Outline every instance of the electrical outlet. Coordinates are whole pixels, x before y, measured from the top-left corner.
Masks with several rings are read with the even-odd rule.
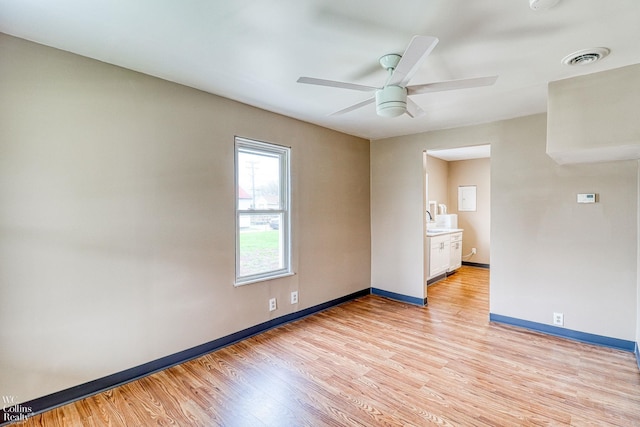
[[[553,316],[553,324],[557,326],[563,326],[564,324],[563,313],[555,313],[554,311]]]
[[[276,298],[271,298],[269,301],[269,311],[275,311],[277,308],[277,303]]]
[[[298,302],[298,291],[292,291],[291,294],[291,300],[290,298],[291,304],[297,304]]]
[[[471,253],[472,255],[477,253],[477,252],[476,248],[472,248],[471,251]]]

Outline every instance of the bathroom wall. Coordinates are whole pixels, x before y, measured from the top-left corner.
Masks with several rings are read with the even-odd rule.
[[[430,201],[435,201],[439,204],[444,204],[449,206],[448,176],[449,168],[448,162],[444,160],[431,156],[427,155],[427,161],[426,165],[429,178],[428,197]],[[438,213],[437,210],[431,213],[434,219]]]
[[[448,162],[448,176],[449,212],[458,214],[458,227],[464,229],[463,240],[463,256],[471,254],[471,248],[476,248],[477,254],[462,258],[464,261],[483,264],[490,264],[491,196],[491,160],[487,158]],[[476,186],[476,211],[458,211],[458,186],[472,185]]]

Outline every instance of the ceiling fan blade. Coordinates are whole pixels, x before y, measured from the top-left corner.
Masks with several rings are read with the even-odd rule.
[[[485,77],[476,78],[455,80],[439,82],[408,86],[407,89],[407,94],[412,95],[424,93],[451,90],[479,87],[493,85],[499,76],[489,76]]]
[[[424,110],[417,105],[414,101],[409,98],[407,98],[407,109],[406,111],[408,115],[412,118],[416,118],[425,115],[425,114]]]
[[[333,113],[330,115],[341,115],[360,108],[370,104],[374,103],[375,100],[375,96],[364,101],[358,103],[346,108]]]
[[[296,82],[300,83],[316,85],[348,89],[369,92],[377,90],[379,88],[374,87],[343,82],[321,79],[309,77],[300,77]]]
[[[395,69],[388,83],[390,85],[405,87],[409,81],[413,76],[422,62],[426,57],[435,47],[439,41],[436,37],[428,36],[414,36]]]

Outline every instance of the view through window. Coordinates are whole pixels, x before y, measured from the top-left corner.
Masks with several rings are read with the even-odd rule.
[[[236,160],[236,286],[280,276],[291,274],[290,259],[290,234],[289,185],[290,177],[289,166],[290,148],[236,137]]]

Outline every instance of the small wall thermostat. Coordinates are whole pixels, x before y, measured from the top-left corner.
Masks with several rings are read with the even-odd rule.
[[[596,203],[597,199],[597,195],[594,193],[580,193],[582,194],[577,194],[577,203]]]

